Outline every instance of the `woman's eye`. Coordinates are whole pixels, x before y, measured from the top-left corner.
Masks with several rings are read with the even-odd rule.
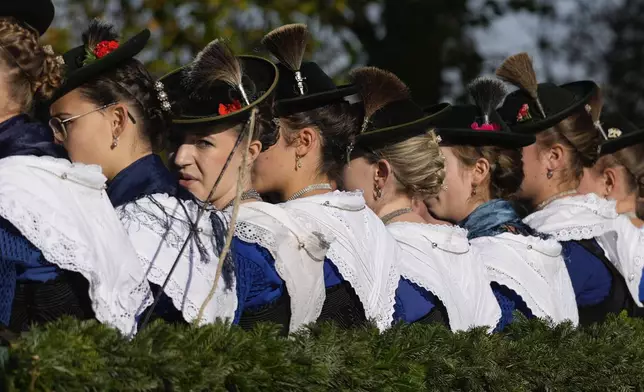
[[[205,148],[214,147],[214,144],[204,139],[200,139],[194,144],[199,148]]]

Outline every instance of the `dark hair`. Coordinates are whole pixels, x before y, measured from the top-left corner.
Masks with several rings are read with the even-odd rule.
[[[360,127],[360,105],[352,105],[347,102],[338,102],[305,112],[296,113],[279,119],[293,134],[306,127],[315,127],[319,132],[322,142],[322,159],[318,168],[319,172],[326,175],[332,180],[339,184],[341,183],[342,171],[347,161],[347,148],[352,142]],[[290,144],[293,135],[286,134],[287,140]]]
[[[541,132],[537,134],[537,146],[541,149],[547,149],[558,143],[568,147],[571,157],[568,168],[563,172],[564,180],[579,182],[583,174],[583,169],[592,167],[597,161],[599,155],[597,147],[601,142],[602,139],[600,134],[593,122],[592,116],[582,108],[570,116],[546,131]]]
[[[115,102],[127,102],[135,111],[135,117],[144,137],[149,144],[153,151],[161,151],[165,146],[170,120],[170,113],[163,110],[155,86],[155,81],[143,65],[138,60],[132,59],[117,68],[105,73],[90,82],[85,83],[80,89],[83,96],[99,106],[105,105]]]
[[[49,99],[62,82],[62,69],[53,51],[40,45],[37,32],[19,23],[14,17],[0,17],[0,61],[7,69],[5,76],[8,87],[7,95],[19,106],[20,112],[29,112],[34,98],[45,100]]]
[[[467,167],[471,167],[475,165],[477,160],[483,158],[489,162],[490,166],[490,176],[489,191],[491,199],[512,199],[520,188],[524,176],[522,164],[522,153],[520,149],[509,149],[493,146],[476,147],[472,146],[454,146],[452,149],[454,154],[462,165]]]

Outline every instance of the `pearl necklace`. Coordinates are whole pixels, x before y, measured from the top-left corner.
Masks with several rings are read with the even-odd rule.
[[[542,203],[538,204],[536,209],[539,210],[543,209],[546,206],[555,200],[559,198],[572,195],[577,193],[577,190],[569,190],[567,191],[561,192],[556,194],[542,202]]]
[[[312,191],[319,190],[332,190],[332,186],[328,183],[323,183],[319,184],[316,184],[310,185],[297,192],[285,201],[291,201],[299,198],[308,193]]]
[[[381,218],[382,222],[386,225],[393,219],[399,216],[403,215],[407,213],[411,213],[413,211],[412,208],[408,207],[396,210],[382,217]]]

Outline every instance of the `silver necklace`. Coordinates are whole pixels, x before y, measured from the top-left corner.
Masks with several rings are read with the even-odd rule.
[[[577,190],[569,190],[567,191],[561,192],[556,194],[537,205],[537,210],[540,210],[555,200],[562,197],[572,195],[577,193]]]
[[[408,207],[396,210],[382,217],[381,218],[382,222],[386,225],[393,219],[399,216],[403,215],[407,213],[411,213],[413,211],[412,208]]]
[[[632,211],[629,211],[624,214],[625,215],[629,218],[634,219],[640,219],[637,216],[636,212]]]
[[[247,191],[243,192],[241,196],[240,201],[244,201],[254,199],[252,200],[262,201],[261,195],[255,190],[254,189],[250,189]],[[233,199],[221,210],[224,210],[230,207],[234,204],[235,199]]]
[[[316,184],[310,185],[302,189],[294,194],[289,198],[285,201],[291,201],[297,199],[301,197],[307,193],[317,190],[332,190],[332,186],[328,183],[322,183],[320,184]]]

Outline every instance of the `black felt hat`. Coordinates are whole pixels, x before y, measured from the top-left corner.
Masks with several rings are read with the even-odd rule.
[[[425,113],[422,108],[412,101],[409,90],[405,84],[395,75],[390,72],[373,67],[364,67],[354,70],[351,74],[361,96],[364,108],[365,116],[361,130],[355,141],[355,146],[360,148],[377,149],[417,136],[422,135],[431,130],[435,121],[446,115],[450,110],[450,104],[437,105],[434,112],[430,114]]]
[[[584,107],[598,93],[598,86],[593,81],[579,81],[558,86],[552,83],[537,83],[536,77],[530,57],[525,52],[507,58],[497,71],[497,75],[504,80],[517,86],[519,90],[513,92],[508,95],[499,111],[502,118],[514,132],[525,133],[537,133],[545,130],[557,124],[581,109],[588,110]]]
[[[0,16],[5,17],[13,17],[26,24],[37,31],[42,35],[48,30],[54,18],[55,13],[55,9],[51,0],[3,0],[0,5]]]
[[[235,56],[223,40],[215,40],[200,52],[193,63],[178,69],[164,76],[159,80],[164,86],[172,106],[174,124],[182,128],[210,126],[222,123],[232,124],[246,121],[250,117],[251,109],[270,98],[277,85],[278,75],[277,67],[269,60],[254,56]]]
[[[63,55],[65,66],[65,79],[63,84],[56,92],[50,102],[53,102],[75,89],[107,72],[117,68],[134,57],[143,50],[150,37],[150,31],[146,29],[124,43],[118,43],[118,36],[114,31],[113,26],[94,19],[83,35],[84,44],[70,50]]]
[[[449,145],[496,146],[507,148],[519,148],[535,143],[535,136],[531,134],[523,134],[512,131],[495,110],[502,101],[506,92],[502,81],[492,78],[479,78],[472,82],[468,87],[469,92],[476,104],[464,105],[454,105],[449,112],[435,120],[436,131],[441,138],[442,144]],[[431,114],[440,109],[436,107],[426,109],[427,114]]]
[[[644,130],[639,128],[622,116],[615,113],[605,114],[603,113],[600,121],[607,138],[600,146],[600,155],[605,155],[614,153],[624,148],[637,144],[644,143]]]
[[[267,34],[261,41],[266,47],[279,61],[279,80],[275,98],[274,112],[275,116],[279,117],[307,111],[345,100],[345,98],[357,94],[357,88],[352,85],[336,86],[332,79],[316,63],[302,61],[310,35],[307,26],[303,24],[292,24],[280,27]]]

